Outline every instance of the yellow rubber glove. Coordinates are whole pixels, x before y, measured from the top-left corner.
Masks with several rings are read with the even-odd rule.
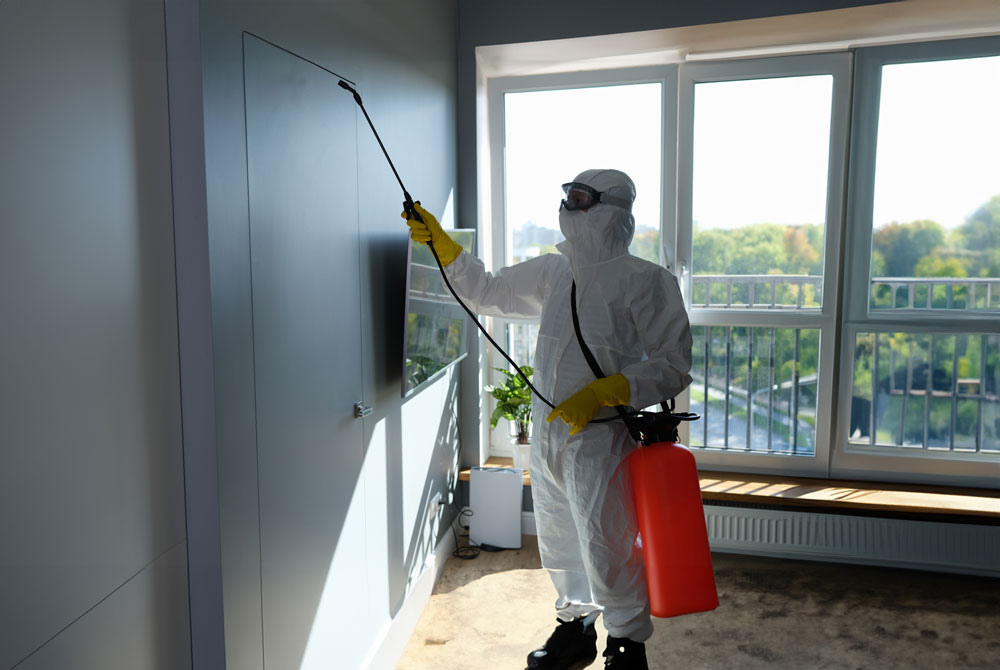
[[[424,209],[417,201],[414,205],[415,209],[423,220],[422,222],[409,218],[406,211],[401,212],[401,217],[407,220],[407,224],[410,229],[410,235],[413,240],[426,244],[431,241],[442,265],[446,266],[453,262],[462,252],[462,247],[451,238],[441,227],[435,217]]]
[[[587,424],[599,410],[606,406],[628,405],[630,398],[630,389],[628,381],[623,374],[619,373],[609,377],[598,379],[557,406],[547,417],[547,422],[552,422],[555,418],[560,418],[570,426],[570,435],[574,435],[582,431]]]

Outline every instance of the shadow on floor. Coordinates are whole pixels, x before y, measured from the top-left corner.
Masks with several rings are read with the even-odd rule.
[[[523,535],[521,549],[508,549],[497,552],[481,551],[477,558],[465,560],[453,556],[449,559],[449,563],[434,591],[434,595],[444,595],[487,576],[514,570],[540,570],[541,566],[536,536]],[[464,547],[468,544],[468,537],[459,537],[460,545]]]
[[[656,631],[646,647],[651,670],[671,668],[718,670],[764,668],[854,670],[971,668],[1000,670],[1000,580],[895,569],[713,553],[720,606],[714,611],[655,621]],[[526,535],[522,550],[483,554],[470,562],[452,558],[399,663],[396,670],[467,670],[487,665],[498,670],[523,668],[526,654],[545,640],[554,625],[555,592],[540,565],[535,538]],[[605,631],[598,620],[599,649],[603,649]],[[603,667],[600,655],[591,668]]]

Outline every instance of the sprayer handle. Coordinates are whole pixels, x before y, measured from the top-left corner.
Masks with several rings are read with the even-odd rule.
[[[404,210],[407,214],[408,218],[424,223],[423,219],[417,211],[414,205],[414,202],[409,194],[404,191],[404,195],[405,199],[403,203]]]

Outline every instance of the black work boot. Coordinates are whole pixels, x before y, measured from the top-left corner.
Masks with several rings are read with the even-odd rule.
[[[532,670],[581,670],[591,664],[597,656],[596,633],[593,622],[585,624],[586,617],[581,617],[569,622],[565,622],[557,620],[559,624],[542,647],[531,652],[527,658],[527,669]]]
[[[605,670],[648,670],[645,648],[645,644],[625,638],[616,638],[608,635],[606,648],[603,654],[605,661]]]

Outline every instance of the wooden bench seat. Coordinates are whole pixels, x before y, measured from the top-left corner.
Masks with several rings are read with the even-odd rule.
[[[1000,490],[876,482],[855,481],[711,471],[701,470],[699,474],[703,500],[772,506],[805,507],[818,511],[875,514],[942,521],[952,520],[1000,526]],[[513,467],[512,458],[493,457],[485,463],[484,467]],[[470,470],[460,472],[459,480],[468,481]],[[530,487],[530,474],[525,470],[524,485]]]

